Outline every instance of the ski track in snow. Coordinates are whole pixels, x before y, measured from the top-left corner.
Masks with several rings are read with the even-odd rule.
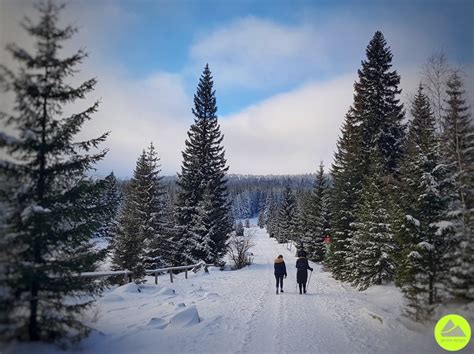
[[[171,285],[167,276],[160,277],[158,286],[154,286],[152,277],[148,277],[148,284],[139,292],[133,292],[133,285],[128,285],[107,291],[104,296],[89,312],[89,325],[96,330],[77,347],[67,352],[80,354],[135,353],[143,354],[160,353],[327,353],[443,353],[434,342],[431,327],[422,328],[417,331],[409,330],[400,320],[400,292],[391,286],[373,287],[363,293],[335,280],[317,264],[310,264],[314,269],[306,295],[300,295],[296,288],[295,252],[269,238],[265,230],[254,227],[246,231],[253,233],[254,264],[239,271],[220,271],[214,268],[209,274],[190,274],[186,281],[183,274],[178,275],[175,282]],[[21,344],[1,351],[7,353],[65,354],[52,345]],[[283,254],[286,263],[288,276],[284,281],[284,293],[276,296],[273,262],[278,254]],[[190,310],[194,305],[199,313],[200,323],[184,324],[171,324],[171,318],[184,309]],[[470,353],[471,343],[464,351]]]
[[[259,292],[257,306],[250,319],[241,353],[284,353],[293,352],[326,353],[330,347],[332,352],[345,352],[349,347],[351,351],[364,352],[360,344],[355,342],[352,334],[349,330],[338,336],[337,341],[329,333],[340,333],[340,321],[334,321],[334,313],[327,313],[328,304],[323,292],[319,295],[314,294],[314,287],[317,280],[317,273],[320,268],[316,268],[308,288],[308,294],[300,295],[296,287],[294,250],[290,251],[282,245],[277,244],[274,240],[268,238],[259,240],[255,248],[255,264],[263,264],[261,275],[267,280],[262,279],[262,287],[254,289]],[[275,278],[268,275],[273,275],[273,260],[279,254],[283,254],[287,267],[288,278],[284,279],[284,294],[275,295]],[[348,324],[348,317],[340,307],[334,309],[344,315],[344,319]],[[316,323],[323,324],[314,328]],[[341,319],[336,313],[336,320]]]

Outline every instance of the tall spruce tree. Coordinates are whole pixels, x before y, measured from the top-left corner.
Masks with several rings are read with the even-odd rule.
[[[412,103],[411,114],[413,118],[410,123],[406,143],[406,154],[401,165],[401,177],[402,187],[401,207],[403,211],[402,218],[402,227],[399,231],[398,239],[401,246],[399,265],[396,278],[397,285],[401,287],[404,294],[408,301],[406,311],[408,315],[416,320],[428,319],[434,308],[434,304],[439,301],[439,291],[443,274],[447,273],[445,254],[449,249],[451,234],[451,223],[446,220],[449,201],[443,191],[452,189],[445,182],[445,169],[441,163],[439,140],[436,133],[436,120],[431,109],[429,101],[421,85]]]
[[[266,219],[266,228],[270,238],[276,238],[277,228],[278,210],[278,206],[274,196],[273,193],[270,193],[267,198],[266,203],[265,209]]]
[[[405,127],[402,122],[404,118],[403,106],[398,98],[401,92],[399,88],[400,78],[396,70],[391,71],[393,56],[382,33],[377,31],[366,49],[367,60],[362,61],[362,68],[358,71],[359,81],[354,84],[355,96],[354,94],[353,115],[359,119],[363,145],[362,153],[364,160],[368,161],[373,152],[380,153],[383,164],[382,174],[396,174],[398,167],[398,162],[403,154],[403,147]]]
[[[169,218],[170,206],[166,203],[163,182],[163,178],[160,174],[161,170],[160,159],[152,142],[149,147],[146,155],[148,168],[148,188],[146,220],[146,229],[144,229],[145,245],[145,265],[150,268],[155,268],[164,267],[170,265],[172,260],[171,254],[172,228]]]
[[[398,98],[401,91],[398,87],[400,82],[400,77],[395,70],[391,71],[392,54],[381,32],[376,32],[366,50],[367,59],[362,62],[362,67],[358,72],[359,79],[354,85],[354,101],[346,116],[341,136],[339,140],[331,173],[334,181],[334,191],[332,199],[333,217],[332,233],[333,241],[327,262],[336,278],[344,280],[351,276],[346,260],[348,256],[350,241],[354,231],[351,226],[356,221],[354,213],[361,201],[363,181],[371,171],[370,161],[373,154],[379,154],[382,162],[382,168],[380,172],[382,176],[391,175],[397,176],[399,168],[398,163],[403,154],[404,126],[402,122],[404,115],[403,107]]]
[[[362,146],[360,133],[357,129],[358,122],[353,113],[353,109],[351,109],[346,116],[341,136],[337,144],[337,149],[332,167],[331,174],[333,179],[334,187],[331,202],[332,215],[331,234],[332,240],[326,260],[327,264],[335,278],[341,280],[347,280],[351,271],[346,261],[350,248],[350,240],[353,232],[352,225],[355,219],[354,211],[359,199],[363,176],[362,171],[361,150]]]
[[[304,215],[303,236],[303,245],[308,254],[308,258],[314,261],[322,261],[325,255],[326,249],[324,242],[324,238],[327,234],[329,226],[327,211],[328,213],[327,196],[328,186],[326,178],[324,174],[324,166],[321,161],[314,184],[313,190],[311,191],[308,199],[304,206],[302,213]]]
[[[450,214],[455,225],[455,234],[453,238],[453,249],[448,256],[451,260],[451,274],[445,281],[447,287],[455,297],[472,301],[474,297],[474,242],[473,238],[474,220],[474,130],[469,108],[464,97],[465,93],[462,80],[458,73],[454,71],[447,84],[447,93],[446,112],[443,125],[444,129],[442,138],[443,144],[443,162],[449,167],[448,179],[454,181],[454,187],[451,192]]]
[[[293,192],[290,187],[288,182],[283,192],[283,199],[281,204],[279,207],[277,221],[278,219],[276,237],[278,242],[282,243],[287,242],[290,240],[299,243],[299,248],[303,248],[301,240],[299,227],[298,222],[298,210],[296,200]]]
[[[226,173],[228,169],[222,144],[223,139],[218,122],[216,100],[211,72],[207,64],[198,84],[197,92],[194,97],[194,107],[192,111],[195,117],[194,122],[190,128],[183,153],[183,161],[177,184],[179,188],[175,213],[177,225],[176,234],[177,253],[175,259],[175,263],[186,263],[199,261],[203,256],[207,262],[219,262],[226,251],[226,242],[232,229],[232,222],[227,198]],[[198,235],[207,234],[206,238],[211,246],[207,247],[196,247],[200,240],[195,230],[199,230]],[[198,225],[205,213],[208,220],[205,227],[206,231],[202,230],[202,225]],[[206,254],[203,254],[203,249],[207,249]]]
[[[15,134],[0,133],[0,147],[7,157],[0,161],[1,191],[1,203],[6,206],[5,222],[0,240],[0,278],[2,313],[1,338],[8,339],[56,341],[65,343],[84,337],[90,330],[80,321],[79,313],[91,304],[93,295],[100,293],[101,285],[89,278],[77,277],[78,272],[93,271],[106,253],[95,249],[91,239],[103,223],[110,211],[103,203],[106,184],[103,180],[91,180],[86,174],[107,152],[93,152],[106,139],[107,133],[93,140],[80,141],[74,140],[85,121],[90,120],[99,107],[97,102],[83,111],[69,116],[64,113],[63,107],[82,99],[95,88],[96,80],[92,78],[75,87],[68,83],[87,53],[80,50],[68,57],[61,57],[62,45],[77,31],[73,26],[59,27],[59,17],[62,7],[47,1],[36,5],[40,17],[37,23],[25,18],[22,26],[35,41],[35,51],[31,52],[14,44],[8,45],[7,49],[20,66],[16,73],[4,66],[0,66],[0,81],[16,96],[13,112],[1,112],[1,119]],[[78,301],[66,301],[74,298]]]
[[[143,231],[148,228],[147,212],[149,196],[148,191],[149,185],[148,181],[149,173],[149,169],[146,153],[144,149],[137,161],[133,176],[125,189],[123,207],[116,221],[111,230],[113,240],[112,247],[112,269],[117,270],[127,270],[131,271],[136,282],[141,282],[145,274],[145,251],[146,239]]]
[[[112,261],[114,269],[126,269],[132,271],[135,282],[141,282],[144,275],[145,267],[153,268],[167,265],[168,248],[170,232],[165,221],[165,209],[164,195],[156,151],[152,143],[147,150],[144,150],[138,159],[134,173],[125,193],[124,206],[112,231],[113,237],[113,250]]]

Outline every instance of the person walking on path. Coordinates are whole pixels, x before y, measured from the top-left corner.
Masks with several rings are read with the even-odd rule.
[[[302,293],[306,294],[306,284],[308,276],[308,270],[313,271],[313,268],[310,267],[307,258],[306,259],[307,253],[304,251],[299,251],[298,254],[298,258],[296,262],[297,274],[297,281],[299,288],[299,293],[302,294]]]
[[[275,259],[274,264],[274,273],[276,280],[276,294],[279,294],[279,287],[282,294],[283,292],[283,277],[287,278],[287,275],[286,266],[282,255],[280,255]]]

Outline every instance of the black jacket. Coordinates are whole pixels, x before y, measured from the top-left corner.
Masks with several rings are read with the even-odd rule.
[[[310,267],[307,259],[303,257],[299,257],[296,262],[297,274],[297,283],[306,283],[307,281],[307,277],[308,275],[307,270],[309,270],[313,271],[313,268]]]
[[[287,276],[286,266],[284,261],[282,260],[284,259],[277,259],[279,258],[275,259],[274,268],[274,275],[278,277]]]

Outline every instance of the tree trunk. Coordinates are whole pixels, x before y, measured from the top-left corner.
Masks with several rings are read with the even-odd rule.
[[[30,341],[37,341],[41,338],[39,338],[37,318],[38,296],[38,285],[36,281],[34,281],[32,285],[31,293],[30,306],[30,316],[28,328],[29,337]]]

